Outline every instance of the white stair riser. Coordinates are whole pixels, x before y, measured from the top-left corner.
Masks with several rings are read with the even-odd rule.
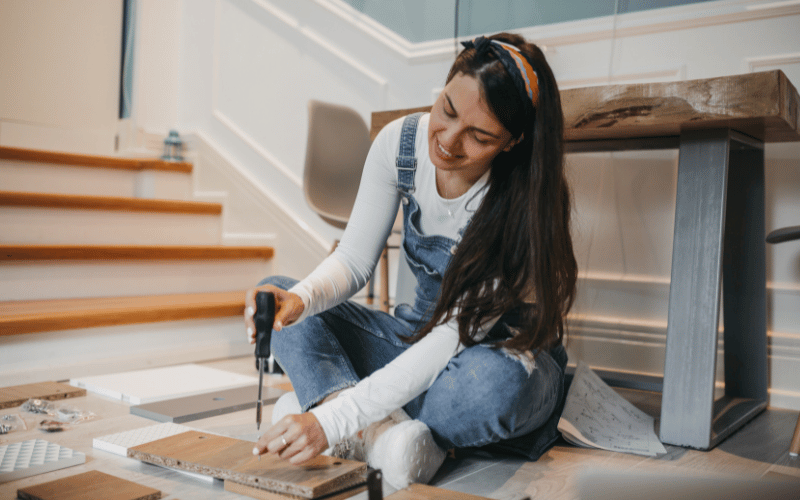
[[[222,245],[227,246],[248,246],[275,247],[277,238],[275,233],[254,233],[250,234],[234,233],[224,233],[222,237]]]
[[[9,191],[86,195],[93,195],[186,200],[191,199],[192,189],[191,174],[151,170],[140,171],[26,162],[10,160],[0,160],[0,190]]]
[[[1,387],[47,380],[59,380],[112,373],[236,356],[253,355],[253,347],[248,343],[242,318],[230,317],[138,324],[47,332],[0,337],[0,383]]]
[[[218,245],[221,241],[222,216],[218,215],[179,214],[150,212],[131,212],[96,210],[0,206],[0,243],[11,244],[140,245]]]
[[[274,272],[271,260],[257,259],[236,260],[128,261],[12,261],[0,263],[0,301],[81,298],[214,292],[242,290],[255,286],[260,280]]]

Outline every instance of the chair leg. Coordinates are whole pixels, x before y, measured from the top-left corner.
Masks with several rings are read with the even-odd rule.
[[[800,453],[800,416],[798,416],[798,421],[795,428],[792,440],[790,447],[790,456],[797,457]]]
[[[388,250],[388,245],[384,247],[384,248],[380,258],[381,276],[381,289],[380,296],[381,302],[381,309],[385,312],[389,313],[389,273]]]
[[[367,284],[366,304],[372,306],[374,302],[374,279],[370,279]]]

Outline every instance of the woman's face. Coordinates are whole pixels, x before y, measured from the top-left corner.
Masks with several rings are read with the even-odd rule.
[[[460,171],[474,181],[484,174],[490,167],[495,156],[501,152],[510,150],[517,142],[496,117],[483,97],[478,79],[459,73],[451,79],[437,99],[431,111],[428,134],[429,155],[436,168],[448,171]]]

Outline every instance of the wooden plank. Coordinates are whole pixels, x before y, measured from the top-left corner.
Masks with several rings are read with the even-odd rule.
[[[387,497],[386,500],[488,500],[487,497],[473,495],[461,492],[453,491],[422,484],[412,484],[406,488],[402,489]]]
[[[39,260],[93,260],[97,259],[110,260],[197,260],[210,259],[221,260],[244,259],[269,259],[273,257],[275,250],[271,247],[237,246],[205,245],[182,246],[174,245],[165,246],[155,245],[0,245],[0,261]]]
[[[161,422],[181,423],[244,410],[256,407],[258,392],[258,386],[254,385],[177,398],[135,406],[131,406],[129,413]],[[264,387],[262,397],[264,405],[273,404],[285,391],[272,387]]]
[[[0,388],[0,409],[15,407],[22,405],[29,399],[56,400],[85,396],[87,390],[54,381],[48,381]]]
[[[795,88],[780,70],[764,72],[677,82],[614,85],[565,90],[562,94],[565,122],[565,135],[568,140],[586,140],[679,135],[682,130],[730,128],[768,142],[798,141],[798,115],[800,111],[800,99]]]
[[[252,455],[253,443],[223,436],[218,436],[195,431],[184,433],[128,449],[129,457],[162,466],[203,474],[273,492],[290,494],[305,498],[315,498],[365,482],[366,464],[359,462],[325,456],[319,456],[302,465],[295,466],[275,456],[265,455],[259,458]]]
[[[44,300],[38,301],[12,301],[0,302],[0,336],[81,328],[195,319],[240,316],[244,311],[244,291],[150,296]]]
[[[24,192],[14,192],[2,191],[0,195],[0,206],[36,207],[45,208],[100,210],[134,212],[148,212],[205,215],[219,215],[222,211],[222,205],[217,203],[176,200],[163,200],[135,198],[63,194]]]
[[[161,498],[161,491],[111,475],[95,470],[80,474],[24,488],[18,490],[18,497],[24,500],[156,500]]]
[[[781,70],[677,82],[612,85],[570,89],[560,92],[565,121],[565,137],[568,142],[677,136],[684,130],[730,128],[767,142],[781,142],[800,141],[800,97],[796,89]],[[429,107],[377,112],[372,114],[371,135],[373,139],[386,124],[397,118],[418,110],[429,111]]]
[[[272,492],[237,483],[229,480],[224,480],[224,490],[234,493],[247,496],[261,500],[301,500],[304,498],[296,495],[277,493]],[[353,498],[354,496],[367,490],[366,485],[359,485],[340,492],[328,494],[318,499],[321,500],[343,500]]]
[[[188,173],[192,172],[192,164],[185,162],[170,162],[152,158],[143,159],[93,155],[87,155],[7,147],[0,147],[0,159],[31,162],[106,168],[138,171],[145,170],[155,170]]]

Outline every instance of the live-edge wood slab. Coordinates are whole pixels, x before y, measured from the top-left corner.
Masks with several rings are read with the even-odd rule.
[[[272,455],[263,455],[260,459],[252,454],[254,443],[196,431],[190,431],[127,449],[129,457],[157,465],[184,470],[234,482],[273,492],[284,493],[304,498],[315,498],[365,482],[366,470],[365,463],[323,456],[319,456],[298,467]]]
[[[568,150],[574,142],[679,136],[683,130],[730,128],[766,142],[790,142],[800,140],[800,94],[781,70],[685,81],[626,84],[567,89],[561,91],[565,133]],[[417,111],[430,111],[429,107],[372,112],[370,137],[374,139],[384,126],[395,119]]]
[[[24,500],[157,500],[162,496],[160,491],[98,471],[89,471],[84,473],[24,488],[17,490],[18,497]]]
[[[56,400],[77,397],[81,397],[86,395],[86,390],[61,383],[51,381],[47,382],[34,383],[0,388],[0,409],[15,407],[22,405],[29,399]]]

